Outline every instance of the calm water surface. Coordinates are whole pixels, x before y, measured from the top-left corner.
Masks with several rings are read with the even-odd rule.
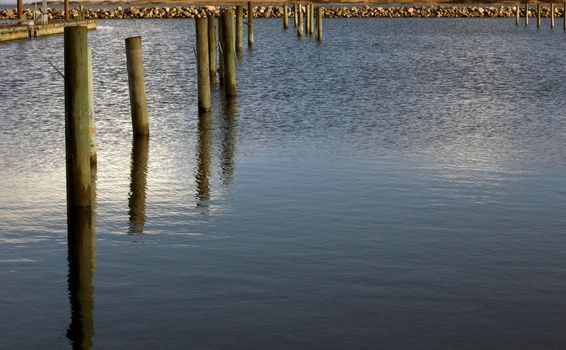
[[[278,20],[257,20],[255,49],[243,52],[238,65],[239,95],[235,101],[225,101],[215,85],[213,113],[198,120],[193,20],[101,21],[89,38],[94,51],[98,157],[95,239],[68,248],[65,196],[64,115],[63,80],[48,63],[63,69],[62,36],[0,44],[0,348],[5,349],[405,349],[409,348],[436,349],[560,349],[566,345],[566,73],[566,35],[560,30],[515,27],[512,20],[412,20],[337,20],[325,20],[325,42],[321,45],[310,39],[298,40],[292,29],[284,33]],[[143,38],[151,133],[149,141],[132,142],[123,39],[140,33]],[[80,230],[71,222],[70,231]]]

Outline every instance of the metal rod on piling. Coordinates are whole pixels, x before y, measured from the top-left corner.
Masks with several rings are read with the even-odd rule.
[[[208,21],[206,17],[195,18],[197,57],[197,73],[198,95],[198,108],[199,112],[203,112],[210,111],[211,107],[210,75],[209,60],[208,37]]]
[[[537,29],[541,27],[541,7],[540,3],[537,3]]]
[[[88,72],[87,28],[82,26],[72,26],[64,29],[65,112],[65,139],[66,163],[67,203],[69,207],[92,207],[90,150],[89,129]]]
[[[214,14],[209,14],[207,18],[208,24],[208,38],[209,60],[209,74],[211,78],[215,77],[216,75],[217,64],[216,63],[216,44],[217,46],[216,39],[216,25],[215,21],[216,19]]]
[[[529,4],[527,0],[525,3],[525,26],[528,26],[529,20]]]
[[[248,2],[248,46],[253,48],[254,42],[253,23],[254,14],[253,13],[253,7],[251,2]]]
[[[233,10],[225,10],[222,16],[223,26],[222,24],[224,43],[223,49],[224,79],[224,86],[225,96],[230,97],[236,96],[236,65],[234,31],[234,15]]]
[[[288,8],[286,4],[284,4],[283,7],[283,29],[288,29]]]
[[[96,145],[95,141],[96,135],[96,131],[94,115],[94,100],[93,81],[92,58],[92,50],[89,46],[87,49],[87,56],[88,78],[88,92],[89,114],[89,131],[90,153],[90,162],[94,164],[97,162]]]
[[[149,133],[148,117],[144,76],[143,58],[142,56],[141,37],[139,36],[127,38],[125,41],[126,45],[127,65],[130,99],[130,104],[132,117],[133,131],[135,135],[148,135]]]
[[[236,51],[239,52],[243,51],[243,8],[241,5],[237,5],[239,6],[236,6]]]
[[[322,20],[323,20],[323,8],[321,7],[317,7],[317,39],[318,41],[322,41],[323,37]]]
[[[551,3],[551,9],[550,7],[551,15],[551,29],[554,29],[555,25],[555,8],[554,3]]]

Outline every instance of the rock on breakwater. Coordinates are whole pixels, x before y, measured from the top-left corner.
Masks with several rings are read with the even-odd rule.
[[[483,18],[515,17],[516,6],[426,6],[376,7],[366,6],[359,7],[342,6],[338,7],[325,7],[323,15],[327,18],[401,18],[405,17],[428,18],[440,18],[444,17],[457,18]],[[198,6],[178,7],[135,7],[107,9],[103,8],[78,10],[73,8],[70,12],[71,17],[75,19],[81,18],[88,19],[158,19],[181,18],[193,18],[203,16],[209,13],[219,15],[219,7],[211,6],[196,7]],[[258,18],[279,18],[283,16],[283,8],[279,6],[255,6],[253,15]],[[16,20],[17,13],[14,9],[0,10],[0,19]],[[60,19],[64,17],[63,10],[49,8],[48,13],[49,19]],[[41,11],[27,8],[23,11],[27,18],[40,17]],[[542,13],[542,17],[550,17],[551,11],[549,6],[544,6]],[[563,9],[557,6],[554,13],[558,17],[563,16]],[[536,9],[530,9],[530,16],[536,16]],[[290,16],[294,16],[292,8],[288,10]],[[524,16],[524,9],[521,9],[521,16]],[[243,9],[246,15],[247,10]]]

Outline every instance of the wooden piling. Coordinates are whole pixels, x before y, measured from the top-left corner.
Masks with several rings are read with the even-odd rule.
[[[310,3],[305,4],[306,10],[305,16],[306,14],[305,23],[306,21],[305,27],[306,25],[305,31],[307,35],[310,35],[310,18],[311,20],[310,13]]]
[[[218,19],[218,46],[219,44],[218,56],[219,68],[218,66],[219,84],[222,86],[224,83],[224,65],[223,52],[225,44],[224,43],[222,14]]]
[[[236,65],[234,31],[234,15],[233,10],[225,10],[222,16],[223,25],[222,23],[224,45],[223,49],[224,81],[224,88],[225,96],[229,97],[236,96]]]
[[[198,96],[198,108],[199,112],[210,111],[211,107],[210,75],[209,60],[208,37],[208,21],[206,17],[201,18],[195,18],[197,62],[197,74]]]
[[[209,60],[209,74],[212,79],[216,76],[217,63],[216,60],[217,55],[216,50],[216,18],[214,14],[209,14],[207,18],[208,24],[208,38]]]
[[[298,5],[299,4],[295,3],[293,5],[293,15],[294,27],[297,28],[298,26]]]
[[[563,5],[563,29],[566,33],[566,0]]]
[[[127,38],[125,41],[126,45],[127,65],[130,99],[130,103],[134,136],[135,135],[148,135],[149,133],[148,117],[144,76],[143,58],[142,56],[141,37],[139,36]]]
[[[67,201],[68,207],[88,207],[92,205],[91,186],[91,174],[89,128],[88,64],[88,57],[87,28],[83,26],[72,26],[64,29],[65,114],[65,134]]]
[[[323,37],[323,31],[322,27],[323,13],[324,9],[321,7],[317,7],[317,39],[318,41],[322,41]]]
[[[297,36],[302,37],[304,34],[304,30],[303,15],[302,6],[300,2],[298,5],[298,19]]]
[[[540,28],[541,26],[541,7],[540,3],[537,3],[537,28]]]
[[[315,19],[314,8],[313,2],[309,4],[310,12],[310,21],[309,35],[314,35],[314,23]]]
[[[253,17],[254,19],[253,11],[253,7],[251,2],[247,2],[248,8],[248,15],[247,13],[248,19],[248,45],[249,47],[253,47],[254,43],[253,22]]]
[[[283,29],[288,29],[288,8],[286,4],[284,4],[283,7]]]
[[[529,1],[525,2],[525,26],[528,26],[529,20],[529,4],[528,2]]]
[[[517,27],[519,25],[520,17],[520,3],[517,3],[516,10],[515,23]]]
[[[236,7],[236,51],[239,52],[243,51],[243,7],[239,5],[237,6]]]
[[[97,163],[96,144],[95,140],[96,138],[96,131],[94,113],[94,102],[93,79],[92,56],[92,51],[91,47],[87,47],[87,52],[88,79],[88,93],[89,115],[89,132],[90,154],[90,163]]]
[[[64,18],[66,21],[70,19],[70,15],[69,10],[70,12],[70,7],[69,0],[64,0]]]
[[[555,25],[555,8],[554,3],[551,3],[550,11],[551,13],[551,19],[550,23],[551,29],[554,29]]]
[[[17,18],[21,20],[22,19],[23,11],[23,0],[17,0]]]

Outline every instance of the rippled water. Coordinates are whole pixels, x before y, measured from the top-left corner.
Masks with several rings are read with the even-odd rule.
[[[239,58],[237,101],[225,101],[217,87],[213,88],[213,114],[199,121],[197,117],[193,20],[100,21],[89,39],[94,51],[98,157],[95,243],[86,239],[82,251],[67,245],[65,185],[63,80],[48,63],[63,69],[62,36],[0,44],[0,326],[0,349],[34,349],[93,348],[98,349],[196,349],[561,348],[566,344],[566,228],[566,71],[564,67],[566,36],[561,30],[515,27],[512,20],[326,19],[324,44],[308,39],[298,40],[292,28],[284,33],[278,20],[256,20],[256,47]],[[151,133],[149,142],[132,143],[123,38],[139,34],[143,37]]]

